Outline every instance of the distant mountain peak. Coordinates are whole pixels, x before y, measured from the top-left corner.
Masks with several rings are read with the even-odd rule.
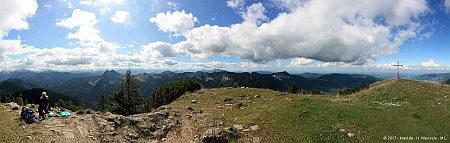
[[[169,71],[165,71],[160,74],[162,75],[169,75],[176,74],[176,73]]]
[[[106,70],[103,74],[102,76],[107,75],[120,75],[120,73],[119,73],[114,70]]]

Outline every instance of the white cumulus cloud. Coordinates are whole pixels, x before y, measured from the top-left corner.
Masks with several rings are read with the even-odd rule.
[[[38,5],[35,0],[25,0],[21,1],[11,0],[3,0],[0,5],[0,62],[4,62],[8,59],[7,55],[22,50],[21,42],[20,38],[17,40],[4,39],[5,35],[7,37],[10,30],[21,30],[28,29],[29,25],[26,19],[32,17],[36,12]]]
[[[300,67],[310,64],[314,62],[315,61],[311,59],[301,58],[293,58],[291,61],[290,65],[287,66],[290,67]]]
[[[111,17],[110,18],[113,22],[118,23],[122,23],[126,21],[129,17],[129,12],[127,11],[116,11],[116,13]]]
[[[161,13],[151,21],[156,23],[161,30],[169,32],[187,30],[183,35],[186,39],[185,44],[188,54],[195,59],[207,59],[219,55],[230,55],[257,63],[264,63],[278,59],[303,58],[325,62],[341,62],[356,65],[360,65],[371,62],[381,56],[388,56],[396,54],[399,46],[403,44],[405,40],[421,37],[423,28],[426,24],[422,22],[416,22],[419,17],[428,14],[429,10],[425,0],[419,0],[415,1],[405,0],[392,1],[388,0],[375,1],[365,0],[346,0],[338,1],[317,0],[313,1],[301,1],[301,4],[288,4],[292,5],[298,5],[288,12],[282,13],[270,21],[264,22],[265,19],[263,5],[254,3],[243,12],[252,15],[245,19],[261,20],[261,25],[245,22],[237,23],[227,27],[205,25],[189,29],[192,25],[186,26],[186,28],[175,28],[175,25],[185,25],[183,24],[171,24],[161,21],[169,21],[170,11],[166,14]],[[186,23],[192,24],[190,15]],[[232,2],[230,7],[236,5]]]
[[[186,53],[184,49],[183,51],[180,46],[182,44],[173,45],[169,43],[158,41],[156,42],[150,43],[146,45],[141,46],[141,59],[146,60],[163,57],[174,57],[177,55],[181,55]]]
[[[429,59],[429,61],[425,62],[421,62],[421,66],[425,68],[436,68],[442,66],[440,65],[436,63],[435,63],[433,59]]]
[[[252,4],[252,5],[248,7],[247,8],[246,12],[241,12],[242,18],[246,21],[250,22],[251,23],[256,23],[258,25],[262,22],[268,21],[270,19],[264,14],[265,12],[265,7],[261,4],[263,3],[261,3]]]
[[[56,23],[56,25],[70,29],[74,28],[78,28],[75,33],[68,33],[67,38],[72,39],[78,39],[78,42],[81,46],[94,48],[98,51],[105,54],[115,54],[115,49],[121,46],[114,42],[109,42],[102,39],[99,34],[101,32],[93,26],[98,22],[94,13],[86,11],[83,11],[79,9],[74,9],[71,17],[62,20]]]
[[[67,28],[71,29],[80,26],[87,26],[89,27],[95,25],[98,21],[94,13],[85,11],[78,9],[74,9],[71,17],[60,21],[56,23],[56,25]]]
[[[450,0],[445,0],[444,5],[445,9],[447,13],[450,13]]]
[[[176,11],[172,13],[173,12],[168,11],[165,13],[158,13],[155,18],[154,16],[148,20],[152,23],[155,23],[161,31],[168,32],[179,33],[183,33],[194,27],[195,22],[198,22],[198,18],[194,17],[192,13],[187,13],[183,10],[184,11]]]

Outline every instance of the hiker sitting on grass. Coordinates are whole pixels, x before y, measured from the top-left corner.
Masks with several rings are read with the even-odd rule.
[[[39,117],[42,117],[42,120],[46,119],[45,118],[45,114],[48,113],[49,105],[49,98],[46,93],[47,92],[42,92],[42,94],[40,98],[40,104],[38,109],[39,113]]]

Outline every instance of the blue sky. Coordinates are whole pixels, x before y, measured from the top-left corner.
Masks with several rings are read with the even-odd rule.
[[[332,1],[324,0],[301,1],[297,0],[199,0],[194,2],[182,0],[43,0],[2,0],[0,7],[0,58],[1,70],[9,70],[26,69],[35,71],[50,70],[66,71],[79,70],[132,69],[161,69],[165,70],[210,69],[218,68],[233,71],[323,71],[327,72],[340,71],[380,71],[391,72],[395,69],[394,64],[398,61],[404,65],[401,70],[431,72],[450,72],[450,59],[447,55],[450,51],[450,0],[431,1],[419,0],[336,0]]]

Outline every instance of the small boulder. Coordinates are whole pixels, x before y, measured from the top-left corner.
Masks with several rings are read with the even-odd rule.
[[[13,102],[12,102],[5,104],[13,109],[11,110],[19,110],[19,106],[20,107],[17,103]]]
[[[238,130],[242,130],[243,128],[244,127],[240,124],[235,124],[232,126]]]
[[[202,136],[201,139],[202,142],[207,143],[224,142],[226,142],[226,139],[224,135],[223,137],[221,130],[218,128],[212,127],[214,128],[211,128],[205,131]]]
[[[198,103],[198,101],[196,100],[191,100],[191,103]]]
[[[308,116],[309,112],[307,110],[303,110],[301,114],[299,114],[300,119],[301,118],[305,118],[304,117]]]
[[[158,107],[157,111],[158,110],[169,110],[172,108],[168,105],[165,105]]]
[[[225,127],[224,129],[227,133],[231,134],[235,134],[235,130],[231,127]]]
[[[353,133],[349,133],[351,132],[347,133],[348,137],[350,137],[350,138],[355,136],[355,134]]]
[[[122,122],[122,115],[118,115],[114,117],[113,120],[117,125],[120,125]]]
[[[413,117],[417,119],[421,119],[422,117],[416,113],[415,114],[414,112]]]
[[[260,98],[260,95],[256,94],[258,95],[254,95],[254,98]]]
[[[184,108],[190,111],[194,111],[194,109],[192,107],[188,106]]]
[[[252,125],[254,126],[250,126],[250,128],[253,132],[254,131],[256,130],[260,128],[259,127],[258,125]]]

